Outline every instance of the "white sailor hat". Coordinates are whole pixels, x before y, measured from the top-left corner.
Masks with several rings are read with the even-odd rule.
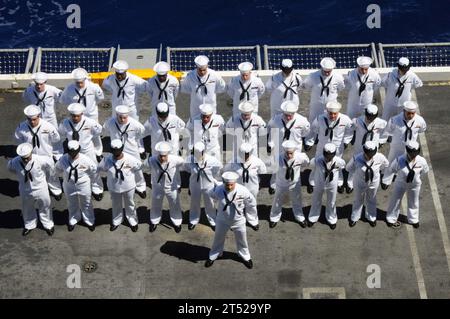
[[[363,56],[361,56],[357,58],[357,63],[359,67],[369,68],[372,63],[373,63],[373,59],[369,57]]]
[[[322,69],[328,71],[328,70],[332,70],[336,67],[336,63],[335,60],[329,57],[326,57],[322,59],[320,63]]]
[[[280,109],[281,109],[283,113],[288,113],[292,114],[297,112],[298,110],[298,104],[292,101],[286,101],[281,104]]]
[[[168,104],[164,102],[159,102],[161,103],[158,103],[156,107],[156,111],[159,113],[164,113],[169,112],[169,108]]]
[[[297,149],[298,145],[297,143],[291,140],[287,140],[282,143],[282,146],[285,151],[288,151]]]
[[[398,64],[401,66],[409,66],[410,62],[410,60],[409,59],[405,57],[401,57],[398,61]]]
[[[201,56],[197,56],[194,60],[195,63],[198,68],[204,67],[208,66],[209,62],[209,58],[203,55],[199,55]]]
[[[326,145],[325,143],[323,150],[325,151],[323,152],[330,153],[335,153],[337,149],[335,144],[331,143],[327,143]]]
[[[35,83],[42,84],[48,81],[48,77],[47,73],[41,72],[37,72],[32,75],[32,79]]]
[[[118,105],[115,109],[116,114],[122,115],[126,115],[130,113],[130,108],[128,106],[124,105]]]
[[[200,153],[204,152],[204,151],[206,148],[205,144],[202,142],[198,142],[196,143],[195,143],[193,148],[194,150],[194,152]]]
[[[67,146],[69,150],[77,150],[81,147],[80,146],[79,142],[75,140],[70,140],[72,141],[69,141]]]
[[[342,107],[341,103],[340,103],[336,101],[331,101],[327,103],[326,106],[327,111],[332,112],[338,112],[340,111]]]
[[[123,146],[123,142],[119,139],[115,139],[111,141],[111,145],[110,145],[112,149],[121,149]]]
[[[155,146],[155,150],[161,155],[167,155],[171,152],[172,148],[171,144],[167,142],[163,141],[162,142],[158,142]]]
[[[241,148],[239,148],[242,153],[251,153],[253,150],[254,146],[252,144],[248,143],[242,143],[240,147]]]
[[[167,62],[163,61],[156,63],[153,68],[154,71],[159,75],[166,75],[170,70],[170,66]]]
[[[123,60],[117,60],[113,65],[113,67],[117,73],[121,74],[126,72],[129,68],[129,66],[127,62]]]
[[[214,110],[211,104],[201,104],[199,107],[199,109],[202,115],[209,115],[213,114]]]
[[[416,103],[412,101],[405,101],[403,105],[403,109],[406,111],[411,112],[416,112],[418,107]]]
[[[282,67],[285,68],[292,68],[293,66],[293,61],[290,59],[283,59],[281,63]]]
[[[234,172],[229,171],[222,174],[222,179],[224,183],[231,183],[235,182],[239,179],[239,175],[238,174]]]
[[[33,148],[33,146],[29,143],[22,143],[24,144],[20,144],[17,148],[16,151],[18,155],[19,156],[23,158],[27,158],[28,157],[32,154]]]
[[[248,62],[244,62],[240,64],[239,64],[238,68],[241,73],[246,73],[252,71],[254,66],[253,65],[252,63]]]
[[[41,108],[35,105],[29,105],[24,109],[24,113],[28,118],[32,118],[37,116],[41,114]]]
[[[378,114],[378,107],[374,104],[371,104],[367,105],[365,109],[368,114],[374,115]]]
[[[370,151],[371,149],[372,151],[377,149],[378,145],[376,142],[372,141],[366,141],[366,142],[363,146],[363,148]]]
[[[80,115],[84,113],[85,109],[85,108],[82,104],[78,103],[73,103],[69,105],[67,109],[71,114],[76,115]]]
[[[249,101],[245,101],[245,102],[240,103],[238,108],[240,112],[245,114],[247,113],[251,113],[253,112],[255,108],[253,104]]]
[[[89,76],[87,71],[85,69],[81,68],[78,68],[72,71],[72,76],[75,81],[82,81],[86,80]]]
[[[406,143],[406,148],[407,148],[411,150],[419,150],[420,148],[420,146],[418,142],[416,141],[411,140]]]

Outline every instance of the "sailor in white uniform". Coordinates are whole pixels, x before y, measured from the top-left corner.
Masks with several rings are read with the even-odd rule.
[[[373,62],[373,58],[362,56],[357,59],[358,67],[348,73],[345,83],[348,90],[348,101],[346,114],[352,119],[362,116],[366,107],[373,102],[374,94],[379,88],[381,84],[381,78],[378,72],[374,69],[370,67]]]
[[[59,133],[62,140],[68,139],[67,141],[75,140],[79,142],[81,147],[81,153],[89,157],[93,162],[97,162],[97,158],[93,142],[93,139],[101,135],[102,131],[101,125],[94,120],[84,116],[85,107],[82,104],[74,103],[69,105],[67,109],[70,114],[70,118],[67,118],[62,121],[59,127]],[[103,197],[103,183],[99,175],[97,173],[92,179],[92,195],[97,201],[101,201]]]
[[[337,63],[331,58],[323,58],[320,64],[321,69],[308,75],[303,83],[304,90],[311,91],[309,121],[310,123],[325,111],[327,103],[333,101],[337,101],[338,93],[344,89],[345,87],[344,79],[342,75],[334,71]]]
[[[209,257],[205,264],[205,268],[213,265],[214,261],[222,255],[227,231],[232,230],[235,236],[238,253],[242,259],[245,266],[250,269],[253,268],[253,264],[248,246],[246,228],[246,220],[244,211],[252,215],[256,215],[256,200],[252,194],[243,186],[237,183],[239,176],[233,172],[225,172],[222,176],[223,184],[217,186],[213,189],[209,191],[209,195],[218,202],[217,210],[216,227],[212,247],[209,253]]]
[[[68,230],[70,232],[74,231],[75,226],[82,219],[91,231],[95,231],[95,218],[91,194],[91,179],[97,172],[97,164],[84,154],[80,154],[81,148],[78,141],[73,140],[68,143],[68,153],[61,157],[56,164],[56,171],[59,175],[63,175],[63,188],[66,196],[69,215]]]
[[[303,81],[301,76],[295,71],[293,61],[289,59],[283,59],[281,63],[281,71],[273,75],[266,83],[266,88],[269,93],[271,93],[270,102],[271,118],[282,113],[280,106],[287,101],[291,101],[298,106],[300,104],[299,95]]]
[[[419,199],[421,187],[421,177],[429,172],[429,167],[425,159],[420,155],[420,145],[415,141],[409,141],[406,145],[406,154],[402,155],[393,161],[383,178],[382,188],[387,189],[392,182],[394,174],[396,176],[391,197],[388,206],[386,218],[388,226],[396,228],[400,226],[398,219],[400,212],[400,207],[403,196],[406,192],[407,198],[407,217],[408,221],[415,228],[419,228]]]
[[[159,103],[166,103],[169,107],[169,113],[172,115],[176,115],[176,99],[178,95],[180,87],[178,79],[174,75],[169,74],[170,68],[169,63],[162,61],[157,63],[156,63],[153,69],[156,73],[156,75],[148,80],[147,85],[147,91],[151,99],[151,103],[152,115],[156,115],[156,108]]]
[[[182,214],[180,200],[181,182],[180,171],[184,162],[183,158],[175,155],[171,155],[171,144],[167,142],[159,142],[155,147],[156,154],[148,159],[145,164],[151,171],[152,197],[152,201],[150,215],[150,232],[154,232],[161,220],[163,201],[164,197],[168,198],[170,217],[176,233],[181,232],[182,226]]]
[[[102,172],[107,172],[107,185],[111,196],[112,206],[112,223],[109,231],[114,231],[123,223],[123,210],[125,210],[125,215],[130,225],[133,232],[138,232],[138,218],[134,198],[135,190],[136,186],[135,177],[142,169],[142,164],[140,160],[122,151],[125,147],[120,139],[111,140],[111,155],[105,157],[99,165],[98,170]]]
[[[41,117],[55,127],[58,127],[57,116],[56,118],[55,108],[56,104],[59,100],[62,92],[61,90],[51,85],[47,84],[48,76],[45,72],[38,72],[31,75],[35,85],[31,85],[24,91],[23,96],[24,101],[28,104],[33,104],[41,108]]]
[[[50,237],[54,232],[54,224],[50,197],[46,177],[54,173],[54,161],[49,157],[32,154],[33,148],[31,144],[25,143],[19,145],[16,149],[18,156],[10,160],[7,166],[9,171],[16,174],[19,182],[19,191],[21,198],[21,208],[24,225],[23,236],[27,236],[31,231],[37,227],[38,220],[38,216],[45,230]]]
[[[309,178],[308,193],[313,193],[312,204],[308,219],[308,226],[311,227],[318,221],[321,213],[323,193],[326,192],[326,205],[325,214],[327,222],[330,228],[334,230],[336,227],[337,222],[336,201],[338,182],[338,176],[340,171],[345,168],[346,163],[343,159],[337,156],[337,148],[335,144],[331,143],[327,143],[323,148],[323,155],[316,156],[311,162],[312,171]]]
[[[253,68],[253,64],[249,62],[244,62],[239,64],[238,68],[240,72],[240,75],[233,77],[227,87],[227,93],[233,100],[233,116],[240,116],[239,106],[244,102],[251,102],[254,106],[254,113],[258,114],[259,107],[259,100],[263,95],[265,91],[265,87],[261,79],[256,75],[252,73]]]
[[[33,147],[33,154],[50,157],[55,161],[53,154],[56,152],[60,142],[60,136],[56,128],[48,122],[40,118],[41,110],[37,105],[29,105],[24,109],[24,113],[27,118],[27,120],[23,122],[16,128],[14,136],[16,141],[20,144],[27,143],[31,144]],[[50,193],[58,202],[62,197],[62,191],[60,182],[58,177],[54,175],[46,176],[49,185]]]
[[[409,59],[405,57],[401,57],[398,62],[398,67],[387,74],[382,81],[382,86],[386,88],[386,94],[382,118],[387,121],[392,117],[402,112],[402,108],[405,102],[411,100],[412,96],[412,90],[423,86],[423,82],[421,80],[415,73],[410,70],[411,65]]]
[[[195,58],[196,69],[189,72],[186,77],[181,83],[181,93],[190,94],[190,118],[194,118],[200,115],[199,106],[203,104],[209,104],[213,107],[213,112],[217,113],[217,94],[226,92],[226,83],[218,73],[208,67],[209,59],[205,56],[202,55]]]
[[[270,194],[275,194],[270,215],[270,228],[275,228],[280,219],[282,214],[282,208],[286,198],[288,195],[290,201],[295,219],[302,228],[306,227],[304,214],[303,213],[301,189],[301,172],[309,163],[309,159],[306,154],[298,151],[298,145],[293,141],[288,141],[281,143],[284,151],[278,158],[278,169],[276,174],[272,175],[269,191]]]
[[[156,107],[156,114],[150,116],[144,125],[145,131],[144,136],[151,136],[151,150],[154,151],[156,144],[162,141],[170,143],[172,147],[172,155],[181,155],[180,142],[180,137],[185,131],[185,122],[175,114],[170,113],[170,109],[167,103],[161,101]]]
[[[73,69],[72,75],[74,82],[68,85],[61,94],[60,101],[63,104],[68,106],[73,103],[79,103],[85,106],[85,116],[99,122],[98,103],[104,100],[104,94],[99,85],[90,81],[88,72],[82,68]],[[101,138],[101,136],[97,136],[93,141],[96,151],[97,161],[100,162],[102,157],[103,149]]]
[[[220,172],[223,167],[222,163],[212,156],[205,154],[205,146],[203,142],[197,142],[194,146],[192,155],[188,156],[183,166],[182,170],[187,171],[190,175],[189,183],[190,205],[189,222],[188,229],[193,230],[199,222],[201,211],[201,200],[203,196],[206,216],[210,226],[214,229],[216,224],[216,211],[213,199],[208,195],[208,191],[212,189],[218,183],[217,179],[220,179]]]
[[[349,172],[349,179],[350,181],[348,194],[355,190],[354,199],[351,217],[349,223],[350,227],[355,226],[357,221],[361,218],[364,203],[365,205],[365,216],[371,226],[375,228],[377,217],[377,204],[376,197],[380,182],[380,173],[390,165],[384,154],[378,153],[378,143],[371,141],[367,141],[363,147],[363,152],[356,155],[350,160],[345,169]]]
[[[388,157],[389,162],[392,163],[396,158],[405,153],[405,146],[410,141],[417,141],[420,133],[424,133],[427,129],[427,125],[423,117],[417,114],[418,105],[412,101],[408,101],[404,103],[404,111],[390,119],[385,130],[387,135],[391,138],[390,149]]]
[[[200,141],[204,143],[206,147],[205,152],[207,154],[216,157],[217,160],[222,162],[221,143],[225,129],[225,123],[222,116],[214,113],[214,109],[212,105],[208,104],[199,105],[200,115],[189,119],[187,127],[190,133],[190,150],[194,144]]]
[[[278,146],[276,157],[283,152],[282,143],[289,140],[294,141],[298,147],[298,151],[302,152],[303,140],[310,135],[310,124],[306,118],[298,113],[298,105],[291,101],[285,101],[281,106],[282,114],[277,115],[268,122],[268,150],[269,155],[272,151],[272,149]]]
[[[254,145],[247,143],[242,143],[239,149],[239,155],[236,161],[232,161],[225,166],[224,171],[236,172],[239,176],[238,183],[246,187],[257,200],[260,187],[260,180],[259,175],[267,173],[267,168],[263,161],[253,154]],[[259,229],[259,220],[258,215],[250,215],[246,210],[246,218],[251,228],[257,232]]]
[[[247,143],[252,145],[252,154],[256,156],[258,155],[258,143],[259,137],[266,134],[266,124],[260,116],[254,113],[254,105],[249,101],[239,104],[239,114],[231,117],[226,124],[226,129],[227,135],[233,135],[233,159],[237,158],[239,146],[243,143]]]
[[[141,78],[128,72],[129,66],[126,61],[119,60],[114,63],[113,67],[115,70],[115,74],[111,75],[104,80],[102,85],[103,89],[111,93],[112,95],[112,105],[113,115],[115,115],[115,108],[119,105],[127,105],[130,109],[130,116],[137,120],[139,120],[140,109],[138,103],[138,97],[147,91],[147,82]]]

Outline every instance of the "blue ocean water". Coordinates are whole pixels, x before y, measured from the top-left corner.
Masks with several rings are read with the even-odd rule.
[[[118,0],[50,0],[46,1],[0,0],[0,48],[49,47],[107,47],[120,45],[124,48],[157,48],[161,44],[165,47],[250,45],[261,44],[279,45],[300,44],[363,43],[374,42],[393,43],[416,42],[441,42],[450,41],[450,1],[421,1],[415,0],[393,1],[362,0],[320,1],[227,0],[162,0],[158,1]],[[381,9],[381,29],[369,29],[366,24],[366,20],[369,15],[365,10],[370,3],[377,3]],[[67,6],[74,3],[81,7],[81,29],[67,29],[66,20],[69,15],[66,11]]]

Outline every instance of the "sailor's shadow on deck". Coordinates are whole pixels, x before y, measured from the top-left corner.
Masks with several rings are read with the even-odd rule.
[[[0,157],[13,158],[17,156],[16,150],[17,146],[18,145],[0,145]]]
[[[160,251],[165,254],[171,256],[194,263],[205,261],[208,259],[210,248],[202,246],[194,245],[188,243],[172,241],[168,241],[160,247]],[[236,253],[228,252],[225,251],[220,259],[224,260],[225,259],[241,262],[241,260]]]
[[[19,183],[16,181],[9,179],[0,179],[0,194],[3,195],[13,198],[18,197],[20,196],[19,189]]]

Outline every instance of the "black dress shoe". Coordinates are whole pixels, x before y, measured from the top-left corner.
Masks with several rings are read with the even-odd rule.
[[[215,224],[214,226],[211,226],[212,231],[214,231],[215,233],[216,228]]]
[[[277,224],[277,222],[269,222],[269,227],[271,228],[275,228]]]
[[[250,226],[254,231],[258,231],[259,229],[259,224],[255,225],[250,225]]]
[[[298,221],[298,223],[302,228],[306,228],[306,222],[304,221],[300,221],[302,222]]]
[[[149,229],[150,232],[154,232],[157,228],[158,225],[156,224],[152,224],[151,222]]]
[[[307,226],[310,228],[312,228],[313,227],[315,223],[312,222],[308,220],[307,222]]]
[[[339,192],[337,193],[343,194],[344,192],[344,186],[338,186],[337,190]]]
[[[213,260],[208,259],[205,263],[205,267],[208,268],[212,266],[214,262]]]
[[[96,227],[95,225],[91,225],[93,226],[88,226],[88,229],[92,232],[94,232]]]
[[[32,230],[28,229],[24,229],[22,233],[22,237],[23,235],[24,237],[30,234]]]
[[[75,229],[75,225],[68,225],[68,231],[71,232]]]
[[[147,196],[146,191],[142,192],[140,192],[136,191],[137,194],[143,199],[145,199]]]
[[[372,227],[376,227],[377,223],[376,220],[374,221],[369,221],[370,226]]]
[[[118,229],[119,225],[111,225],[110,228],[111,233],[112,232]]]
[[[134,225],[136,226],[131,226],[132,233],[133,232],[137,232],[138,230],[138,225]]]
[[[178,226],[174,226],[174,229],[176,233],[180,233],[182,229],[182,226],[180,225]]]
[[[345,189],[347,194],[351,194],[352,193],[354,189],[349,187],[350,186],[345,186]]]
[[[397,221],[394,223],[387,222],[387,226],[391,228],[395,228],[396,229],[401,227],[401,223],[398,221]]]
[[[249,269],[252,269],[253,267],[253,263],[251,259],[247,261],[244,260],[243,262],[245,266]]]
[[[420,227],[419,221],[418,223],[412,224],[413,227],[417,229],[418,228]]]
[[[100,202],[103,198],[103,193],[98,194],[92,193],[93,198],[97,201]]]
[[[189,223],[188,228],[190,230],[194,230],[196,226],[195,224]]]
[[[334,230],[334,228],[335,230],[337,225],[335,224],[329,224],[330,229]]]
[[[60,195],[55,195],[54,193],[50,191],[50,196],[54,198],[56,201],[60,201],[62,198],[62,193],[58,194]]]
[[[45,230],[48,235],[49,236],[53,236],[55,230],[53,226],[51,229],[45,229]]]
[[[352,227],[354,227],[355,226],[357,222],[350,220],[349,222],[349,226]]]

